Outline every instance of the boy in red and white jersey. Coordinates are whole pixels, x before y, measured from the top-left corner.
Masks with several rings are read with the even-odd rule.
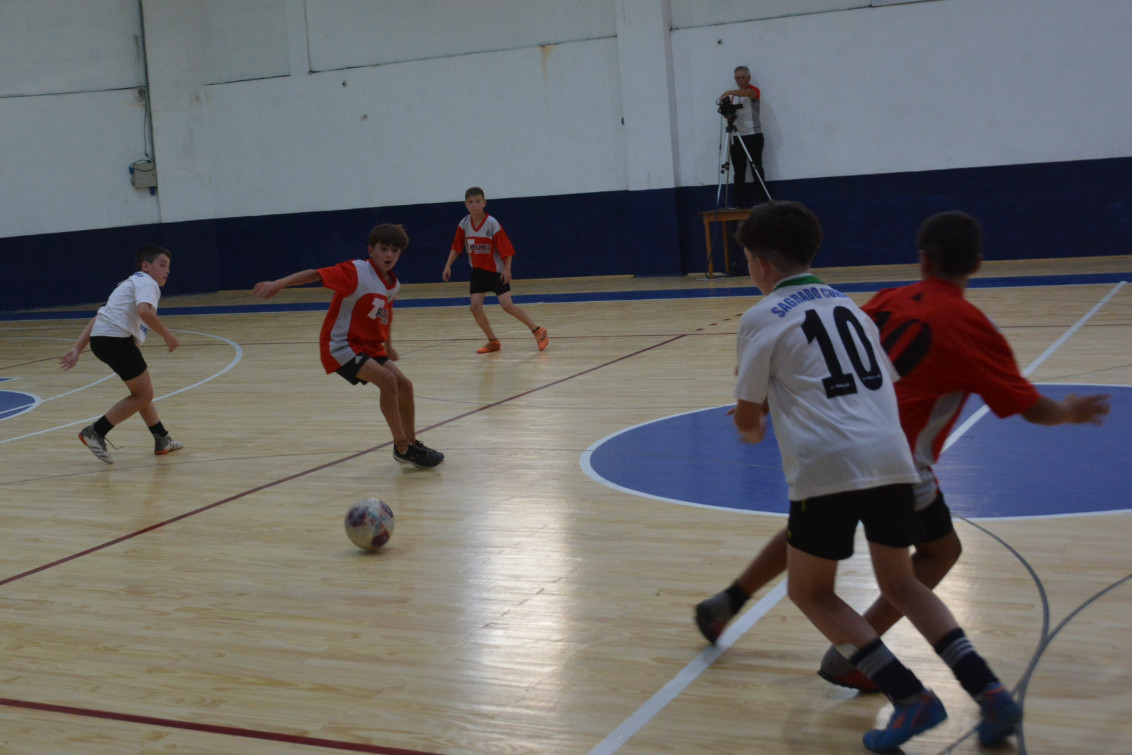
[[[470,308],[475,320],[489,341],[476,352],[481,354],[499,351],[501,346],[484,311],[483,304],[486,293],[495,293],[503,310],[523,323],[534,335],[539,351],[544,350],[549,342],[547,330],[537,325],[524,309],[512,301],[510,283],[512,279],[511,266],[515,251],[505,231],[496,219],[485,212],[486,201],[483,189],[471,186],[465,193],[465,204],[469,213],[459,223],[442,276],[443,281],[450,281],[452,264],[459,255],[466,251],[471,265],[470,294]]]
[[[399,357],[391,342],[390,328],[393,316],[393,302],[401,286],[392,269],[410,240],[401,225],[380,224],[370,232],[367,249],[370,259],[348,261],[324,268],[304,270],[277,280],[257,283],[252,292],[258,298],[269,299],[286,287],[318,282],[335,292],[320,333],[320,357],[327,374],[336,373],[353,385],[372,383],[380,389],[380,407],[393,436],[395,460],[423,468],[433,468],[444,460],[443,454],[424,445],[415,435],[415,406],[412,382],[393,364]]]

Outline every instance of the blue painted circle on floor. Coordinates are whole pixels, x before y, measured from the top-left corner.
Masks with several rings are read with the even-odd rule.
[[[16,391],[0,390],[0,420],[7,419],[31,410],[41,402],[36,395]]]
[[[1112,399],[1112,412],[1102,428],[1091,425],[1036,426],[1016,416],[1002,421],[988,411],[943,453],[935,471],[948,504],[956,514],[973,518],[1054,516],[1128,510],[1129,453],[1132,428],[1123,420],[1132,408],[1132,388],[1121,386],[1058,385],[1040,385],[1041,392],[1057,399],[1069,394],[1108,393]],[[599,441],[582,458],[588,474],[607,485],[657,499],[686,504],[785,515],[788,506],[779,450],[771,429],[763,443],[754,446],[740,443],[727,410],[730,405],[676,415],[633,427]],[[971,397],[955,428],[985,405],[976,397]]]

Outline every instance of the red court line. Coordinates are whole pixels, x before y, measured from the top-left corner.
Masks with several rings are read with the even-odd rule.
[[[291,735],[233,727],[205,724],[83,708],[26,701],[0,697],[0,705],[81,716],[251,738],[351,751],[377,753],[385,755],[438,755],[433,753]],[[390,441],[256,487],[160,522],[85,550],[1,580],[1,586],[104,549],[244,497],[356,458],[391,445]],[[476,408],[425,428],[422,432],[440,427],[478,413],[544,390],[667,345],[685,337],[683,333],[647,347],[543,385]]]
[[[235,727],[208,724],[75,707],[1,698],[0,705],[19,708],[133,723],[249,738],[357,752],[376,753],[383,755],[439,755],[431,752],[382,746],[371,744],[349,742]]]

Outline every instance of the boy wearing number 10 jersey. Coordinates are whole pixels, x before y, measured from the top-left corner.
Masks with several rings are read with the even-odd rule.
[[[893,702],[895,709],[886,727],[866,732],[863,743],[870,750],[887,753],[948,717],[941,702],[885,645],[874,628],[834,592],[838,561],[852,556],[856,526],[863,523],[873,566],[883,596],[916,626],[983,710],[980,738],[985,743],[1002,740],[1021,719],[1021,710],[971,644],[943,602],[916,577],[908,547],[923,538],[922,522],[915,512],[914,484],[920,479],[900,425],[893,383],[898,375],[882,347],[877,327],[854,303],[810,274],[810,266],[822,240],[819,221],[809,209],[796,202],[770,202],[754,209],[739,230],[752,280],[766,296],[743,316],[739,328],[735,423],[744,442],[759,443],[766,435],[766,414],[772,414],[789,489],[790,509],[785,541],[789,596],[819,631]]]

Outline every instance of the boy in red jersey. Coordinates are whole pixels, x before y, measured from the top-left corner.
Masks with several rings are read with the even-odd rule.
[[[1003,418],[1017,414],[1038,425],[1101,423],[1110,410],[1107,395],[1069,396],[1059,401],[1043,395],[1019,372],[1009,345],[985,314],[963,297],[967,282],[981,264],[982,228],[975,219],[961,212],[945,212],[925,220],[917,236],[922,281],[911,285],[881,291],[862,307],[879,327],[882,344],[901,378],[895,386],[902,429],[910,445],[920,480],[915,489],[917,511],[927,536],[917,544],[912,566],[917,578],[930,588],[939,583],[958,559],[962,547],[932,468],[969,394],[979,394],[995,414]],[[706,638],[713,643],[749,597],[786,569],[786,531],[775,535],[729,588],[702,602],[696,608],[696,622]],[[865,691],[876,691],[876,686],[832,646],[823,659],[820,675],[832,683]],[[880,636],[902,617],[882,596],[863,615]],[[993,744],[1011,733],[1010,727],[998,728],[986,721],[978,727],[982,744]]]
[[[547,330],[536,325],[524,309],[513,303],[510,288],[512,259],[516,251],[498,221],[484,211],[486,201],[483,189],[471,186],[465,193],[465,205],[469,212],[459,223],[442,276],[443,281],[450,281],[452,263],[466,249],[472,269],[470,283],[470,308],[474,318],[489,341],[476,352],[482,354],[499,351],[501,347],[484,311],[483,302],[487,292],[495,293],[503,310],[522,322],[534,335],[538,349],[543,351],[549,343]]]
[[[394,365],[399,356],[390,341],[393,302],[401,286],[392,269],[410,240],[401,225],[380,224],[370,232],[367,249],[370,259],[346,261],[330,267],[304,270],[277,280],[257,283],[253,289],[256,298],[269,299],[286,287],[318,282],[333,291],[334,295],[320,334],[320,356],[327,374],[336,373],[354,385],[372,383],[380,390],[380,407],[393,436],[395,460],[422,468],[434,468],[444,460],[443,454],[426,446],[415,437],[415,407],[412,382]]]

